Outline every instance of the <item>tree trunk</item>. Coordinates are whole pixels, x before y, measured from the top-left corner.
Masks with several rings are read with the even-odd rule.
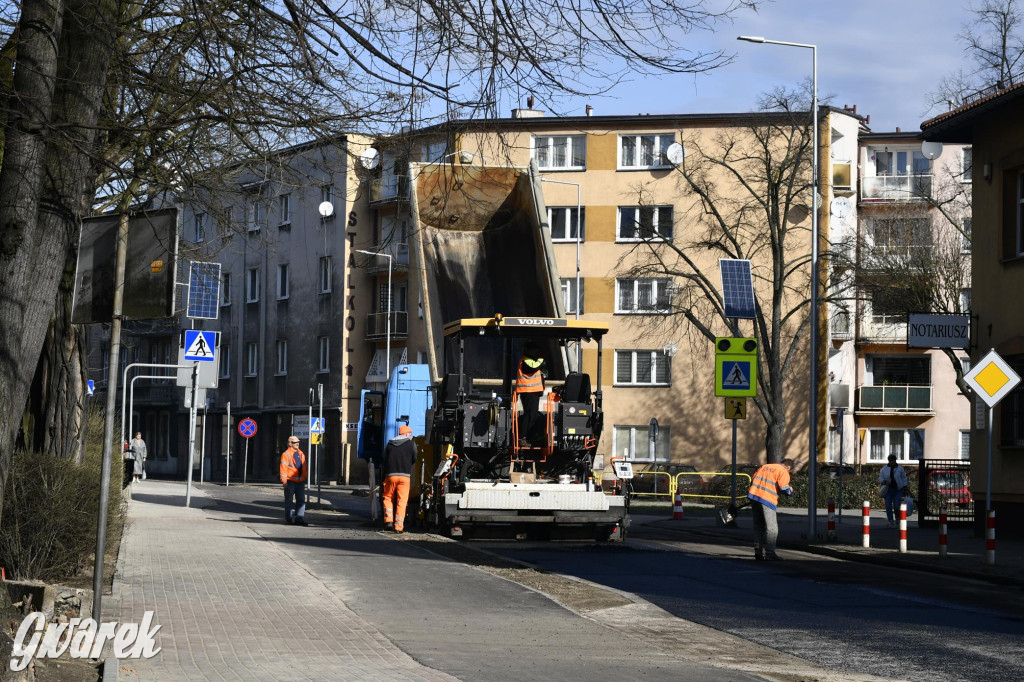
[[[84,197],[93,176],[90,160],[118,18],[117,3],[112,0],[67,0],[65,9],[57,0],[24,0],[13,99],[18,115],[8,123],[4,165],[0,172],[0,318],[5,322],[0,329],[0,496],[5,486],[18,425],[23,415],[30,386],[51,319],[63,270],[52,265],[66,263],[77,244],[81,216],[87,204]]]
[[[766,459],[766,463],[778,463],[783,459],[784,449],[784,440],[785,420],[779,420],[774,418],[766,421],[766,433],[765,437]]]

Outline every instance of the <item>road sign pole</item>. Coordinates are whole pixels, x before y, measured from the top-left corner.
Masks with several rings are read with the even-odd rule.
[[[992,491],[992,466],[993,444],[993,407],[989,405],[987,413],[987,427],[988,431],[987,438],[987,461],[986,484],[986,514],[991,511],[992,507],[991,501]]]
[[[737,462],[737,435],[738,431],[737,420],[733,418],[732,423],[732,446],[731,453],[732,457],[731,498],[731,506],[735,507],[737,494],[736,490]]]
[[[200,443],[200,484],[204,483],[205,448],[206,434],[206,420],[208,409],[208,401],[204,404],[202,420],[202,439]]]
[[[843,499],[842,493],[843,487],[843,457],[844,435],[844,426],[843,422],[844,416],[844,408],[837,408],[837,423],[839,435],[839,461],[838,484],[838,496],[839,500],[838,511],[838,522],[840,525],[842,521]]]
[[[317,387],[319,404],[319,415],[318,417],[321,430],[317,446],[317,459],[316,457],[317,469],[318,505],[322,503],[321,498],[322,459],[321,457],[324,444],[323,427],[324,427],[323,416],[323,384],[319,382]]]
[[[310,501],[310,486],[312,482],[311,478],[309,474],[310,470],[310,459],[313,447],[312,442],[313,438],[312,433],[313,420],[312,416],[313,398],[313,389],[310,387],[309,392],[308,422],[309,426],[309,443],[306,466],[306,481],[305,492],[306,504],[309,505]]]
[[[244,457],[243,464],[243,485],[246,483],[247,465],[249,439],[247,438],[245,441]]]
[[[190,420],[189,425],[189,444],[186,495],[185,507],[189,507],[191,500],[192,470],[194,462],[195,429],[196,415],[196,400],[198,372],[198,365],[194,365],[192,369],[191,397],[189,415]]]
[[[229,485],[229,473],[231,454],[231,444],[232,440],[231,427],[231,409],[230,400],[226,404],[226,437],[227,441],[226,468],[226,477],[225,484],[227,488]]]

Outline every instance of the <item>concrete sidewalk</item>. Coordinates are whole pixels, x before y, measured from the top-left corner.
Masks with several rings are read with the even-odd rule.
[[[907,553],[899,553],[899,529],[888,529],[884,509],[871,509],[869,548],[862,548],[862,518],[860,510],[844,510],[841,521],[836,516],[836,537],[834,541],[828,540],[828,516],[826,510],[820,510],[816,523],[816,537],[808,539],[809,521],[806,510],[781,508],[778,515],[780,532],[778,544],[781,549],[796,549],[853,560],[979,579],[1001,584],[1024,586],[1024,541],[1013,539],[1000,539],[997,524],[995,565],[986,564],[986,540],[975,536],[971,524],[949,524],[947,536],[947,557],[939,556],[939,530],[934,527],[921,528],[913,519],[907,522]],[[666,519],[664,515],[651,514],[640,511],[634,515],[634,523],[643,523],[662,528],[692,531],[731,539],[741,544],[753,545],[752,521],[748,507],[740,510],[736,527],[721,526],[712,510],[700,509],[684,514],[684,520]]]
[[[111,596],[104,598],[103,619],[140,623],[146,610],[154,610],[153,624],[163,626],[155,638],[162,651],[151,660],[121,660],[118,664],[120,680],[425,680],[455,680],[450,676],[417,663],[337,598],[276,546],[260,537],[232,514],[217,511],[203,492],[193,485],[192,508],[184,508],[184,484],[151,480],[133,486],[130,519],[123,538]]]

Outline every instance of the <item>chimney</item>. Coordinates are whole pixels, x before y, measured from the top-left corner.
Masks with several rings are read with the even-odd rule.
[[[531,94],[527,99],[527,104],[529,109],[532,109],[534,105],[534,96]]]
[[[593,115],[593,107],[589,104],[587,104],[585,110],[588,117]]]
[[[896,133],[901,133],[901,129],[898,125],[895,130]]]

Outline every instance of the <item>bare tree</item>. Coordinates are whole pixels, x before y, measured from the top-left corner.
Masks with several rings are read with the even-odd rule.
[[[0,408],[0,487],[2,491],[34,368],[56,308],[65,309],[58,282],[74,258],[81,218],[95,205],[122,210],[170,190],[189,198],[217,188],[209,169],[260,169],[281,145],[330,139],[350,129],[390,132],[402,125],[494,112],[501,103],[531,92],[556,107],[566,95],[604,91],[621,78],[647,73],[705,71],[729,61],[729,55],[686,50],[687,33],[712,29],[741,9],[756,9],[757,1],[731,0],[724,3],[589,0],[569,5],[554,0],[519,4],[376,0],[339,5],[318,0],[188,0],[170,4],[156,0],[25,0],[0,11],[8,30],[3,55],[15,55],[13,77],[0,102],[5,134],[0,182]],[[62,318],[52,328],[54,345],[66,344],[67,326]]]
[[[664,303],[670,316],[652,319],[654,324],[684,325],[695,349],[708,348],[717,335],[744,336],[737,321],[727,317],[719,287],[719,258],[751,260],[756,302],[754,334],[758,341],[758,392],[754,401],[766,424],[765,442],[768,462],[779,462],[783,457],[787,410],[786,385],[799,365],[806,361],[809,331],[810,237],[810,211],[812,134],[810,113],[795,94],[780,89],[762,97],[761,114],[752,114],[749,121],[710,135],[694,133],[683,141],[688,154],[678,172],[680,190],[687,207],[673,220],[675,226],[687,225],[685,233],[676,227],[673,235],[640,222],[636,228],[642,240],[621,259],[620,266],[632,278],[669,278],[677,284],[671,300]]]

